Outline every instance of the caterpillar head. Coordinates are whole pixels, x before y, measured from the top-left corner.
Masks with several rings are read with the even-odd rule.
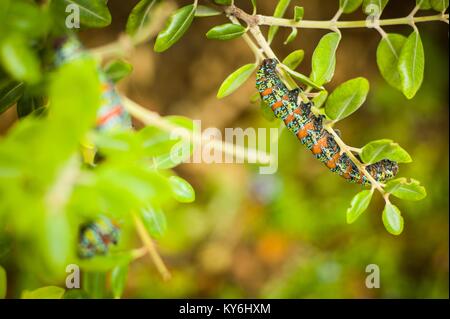
[[[262,63],[262,66],[267,70],[275,70],[276,66],[279,62],[275,59],[264,59]]]
[[[399,169],[398,164],[397,162],[385,159],[386,160],[382,160],[384,168],[385,168],[384,171],[386,175],[386,180],[390,179],[396,176],[398,172]]]
[[[395,177],[399,170],[397,162],[385,159],[382,160],[374,164],[372,164],[366,167],[366,168],[373,177],[378,181],[386,181]]]

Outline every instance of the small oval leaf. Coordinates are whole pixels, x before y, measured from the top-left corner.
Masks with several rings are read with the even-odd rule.
[[[143,223],[150,235],[155,238],[160,238],[165,232],[167,228],[167,224],[165,214],[161,209],[154,206],[152,206],[141,210],[141,215]]]
[[[400,75],[402,87],[402,91],[407,98],[410,99],[414,97],[422,84],[424,72],[424,50],[420,36],[418,32],[413,32],[407,39],[401,51],[398,64],[398,70]]]
[[[273,17],[278,18],[282,18],[284,15],[289,5],[291,0],[279,0],[276,7],[274,12]],[[268,40],[269,44],[272,42],[279,28],[278,26],[270,26],[268,34]]]
[[[432,8],[436,11],[444,13],[447,8],[448,8],[449,4],[449,0],[430,0],[430,4]]]
[[[41,76],[40,71],[40,64],[37,56],[27,45],[25,38],[17,35],[12,35],[5,38],[0,41],[0,61],[7,72],[18,81],[22,81],[34,84],[38,82]]]
[[[128,18],[126,26],[126,31],[129,35],[133,36],[140,32],[147,24],[149,21],[149,14],[151,11],[160,0],[140,0],[132,10]]]
[[[244,34],[246,32],[246,28],[238,24],[229,23],[221,25],[217,26],[216,26],[211,29],[206,33],[206,37],[209,39],[224,40],[229,40],[237,38]]]
[[[401,147],[396,143],[389,139],[382,139],[380,140],[372,141],[364,146],[361,151],[361,158],[365,164],[371,164],[379,161],[383,159],[387,159],[401,163],[406,163],[413,162],[408,152]]]
[[[422,199],[426,197],[427,195],[425,187],[421,186],[419,181],[412,179],[408,182],[407,178],[397,178],[399,179],[392,180],[387,183],[385,187],[385,191],[401,199],[413,201],[417,201]]]
[[[63,16],[67,16],[68,13],[66,11],[69,4],[78,6],[80,15],[80,21],[82,25],[88,27],[99,28],[107,26],[111,23],[111,15],[107,5],[107,1],[97,0],[93,1],[93,0],[67,0],[63,1],[52,1],[51,4],[53,6],[57,13]]]
[[[298,22],[303,19],[304,13],[304,8],[299,6],[295,6],[294,9],[294,21],[297,22]]]
[[[397,89],[401,91],[402,87],[400,73],[398,69],[398,63],[401,51],[406,41],[406,37],[400,34],[389,33],[386,37],[383,37],[379,44],[377,48],[376,56],[377,64],[381,74],[388,84]]]
[[[292,70],[295,70],[300,64],[303,61],[304,57],[304,50],[296,50],[292,52],[282,61],[283,64]]]
[[[336,63],[336,59],[335,54],[341,38],[341,35],[335,32],[330,32],[322,37],[314,51],[312,58],[312,70],[310,78],[314,82],[318,85],[322,85],[330,81],[334,74],[335,67]]]
[[[404,221],[400,211],[396,206],[388,202],[386,204],[382,214],[382,220],[385,227],[388,232],[394,235],[399,235],[402,233],[404,226]]]
[[[228,76],[221,85],[218,91],[217,96],[219,98],[223,98],[231,94],[237,89],[249,78],[256,68],[258,66],[253,63],[251,64],[247,64],[241,67]]]
[[[198,5],[196,9],[195,16],[196,17],[207,17],[221,15],[222,13],[222,12],[210,7],[202,5]]]
[[[111,274],[111,288],[113,295],[114,298],[119,298],[122,296],[126,283],[127,276],[128,270],[128,264],[124,264],[126,265],[119,265],[112,269]]]
[[[284,42],[284,45],[288,45],[287,44],[292,42],[293,41],[294,41],[297,36],[298,32],[297,28],[292,28],[292,31],[291,32]]]
[[[370,203],[373,194],[373,190],[363,190],[354,196],[351,202],[351,206],[347,209],[346,219],[348,224],[350,224],[357,220],[357,219],[368,207]]]
[[[197,7],[191,4],[183,7],[175,11],[169,18],[164,28],[158,35],[153,49],[157,52],[162,52],[168,49],[180,39],[188,29],[192,23],[195,15],[196,8]]]
[[[358,109],[365,102],[369,89],[369,82],[364,78],[360,77],[345,82],[338,86],[330,95],[326,103],[325,110],[328,117],[335,121],[338,121],[350,115]]]
[[[112,61],[106,65],[105,70],[104,70],[109,80],[114,81],[112,82],[116,83],[127,76],[133,71],[133,65],[124,60],[120,59],[117,60]]]
[[[172,190],[173,195],[176,200],[180,202],[187,203],[193,202],[195,199],[195,192],[193,188],[187,181],[180,177],[176,176],[170,176],[169,180]]]

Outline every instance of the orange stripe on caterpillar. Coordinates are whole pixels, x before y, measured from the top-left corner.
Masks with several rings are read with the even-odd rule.
[[[113,107],[109,112],[98,118],[96,122],[97,125],[102,125],[112,118],[112,117],[121,115],[123,111],[123,107],[120,105],[116,105],[118,106]]]

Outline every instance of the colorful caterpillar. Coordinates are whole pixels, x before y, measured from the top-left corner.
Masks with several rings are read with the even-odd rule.
[[[102,216],[96,220],[83,225],[80,228],[78,246],[78,255],[82,258],[90,258],[96,255],[103,255],[107,253],[111,244],[117,244],[119,238],[120,230],[119,226],[106,216]],[[124,107],[120,98],[115,89],[114,85],[99,66],[98,71],[100,79],[102,94],[102,102],[97,114],[96,129],[100,131],[116,129],[132,129],[131,118]],[[89,56],[88,52],[84,49],[80,42],[74,37],[66,37],[55,41],[55,50],[54,65],[59,66],[75,59],[84,58]],[[95,149],[95,146],[85,140],[82,146],[88,149]],[[92,156],[92,163],[95,161]]]
[[[100,81],[102,86],[102,101],[101,106],[98,111],[96,126],[97,130],[107,130],[115,128],[120,128],[127,129],[132,127],[131,118],[125,109],[119,96],[116,91],[113,83],[108,78],[104,72],[99,68],[98,72],[100,77]],[[72,60],[90,56],[88,54],[79,41],[74,37],[70,37],[68,38],[63,38],[55,41],[55,66],[59,66]]]
[[[106,216],[101,216],[94,221],[85,224],[80,227],[78,249],[78,254],[80,258],[90,258],[97,255],[105,255],[108,251],[111,244],[117,245],[120,233],[120,229],[118,225]]]
[[[368,178],[361,172],[353,161],[345,153],[341,154],[341,150],[338,144],[332,135],[324,129],[322,124],[325,117],[322,115],[317,116],[311,111],[312,102],[306,103],[302,102],[298,105],[298,97],[300,90],[296,89],[290,91],[280,79],[276,71],[277,60],[273,59],[265,59],[262,64],[257,73],[256,86],[263,101],[269,105],[277,118],[283,120],[288,130],[295,134],[298,138],[314,155],[318,159],[322,162],[332,171],[344,177],[349,181],[365,185],[370,185]],[[398,163],[385,159],[373,164],[366,166],[367,172],[377,181],[385,181],[394,177],[398,171]]]

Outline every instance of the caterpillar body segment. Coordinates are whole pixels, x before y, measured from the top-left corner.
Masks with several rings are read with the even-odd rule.
[[[341,149],[333,136],[323,128],[323,121],[325,117],[322,115],[317,116],[311,111],[312,103],[310,102],[306,103],[302,102],[298,103],[298,95],[300,91],[297,89],[290,91],[288,89],[279,77],[276,70],[276,66],[278,62],[274,59],[265,59],[257,72],[256,82],[256,86],[263,101],[269,105],[273,111],[276,117],[284,122],[288,130],[292,132],[313,154],[316,158],[326,165],[331,171],[340,175],[349,181],[365,185],[369,185],[371,181],[358,168],[355,163],[351,160],[347,154],[341,154]],[[367,171],[375,180],[382,182],[394,177],[398,171],[398,163],[388,160],[382,160],[378,162],[365,167]]]

